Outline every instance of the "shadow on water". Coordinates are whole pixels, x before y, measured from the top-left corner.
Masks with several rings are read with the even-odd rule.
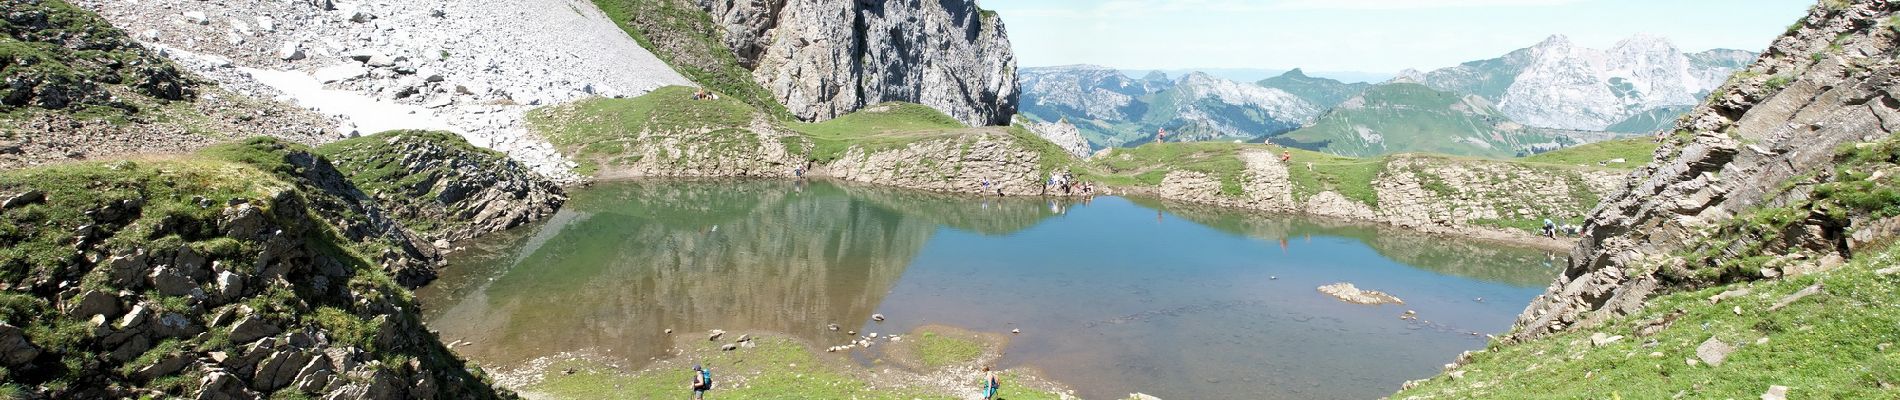
[[[1033,367],[1093,398],[1114,398],[1136,390],[1171,398],[1306,398],[1371,397],[1387,394],[1404,380],[1428,376],[1460,351],[1483,347],[1483,338],[1472,333],[1501,331],[1556,272],[1544,264],[1543,252],[1419,235],[1388,229],[1106,198],[1083,202],[968,197],[889,189],[777,181],[653,181],[609,183],[575,191],[567,208],[545,223],[471,241],[434,284],[420,291],[429,323],[449,342],[468,341],[457,352],[487,365],[510,366],[544,356],[579,353],[620,359],[635,367],[674,348],[664,328],[693,333],[712,329],[776,331],[798,336],[823,348],[843,339],[824,328],[833,322],[862,332],[901,333],[925,324],[943,324],[993,332],[1021,329],[1000,363],[1004,367]],[[1340,280],[1390,292],[1408,301],[1405,306],[1347,305],[1319,294],[1313,288]],[[1403,321],[1396,316],[1413,308],[1429,321]],[[886,323],[868,321],[873,312],[892,316]]]

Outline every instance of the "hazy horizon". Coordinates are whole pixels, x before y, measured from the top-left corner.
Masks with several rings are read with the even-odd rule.
[[[1730,49],[1760,52],[1813,4],[1812,0],[1764,0],[1754,1],[1684,0],[1659,3],[1637,0],[1261,0],[985,0],[981,5],[1002,15],[1021,65],[1032,68],[1087,64],[1129,71],[1177,71],[1218,69],[1283,71],[1299,68],[1317,77],[1332,74],[1394,75],[1409,68],[1426,71],[1499,56],[1561,34],[1579,46],[1602,49],[1642,33],[1666,38],[1684,52]]]

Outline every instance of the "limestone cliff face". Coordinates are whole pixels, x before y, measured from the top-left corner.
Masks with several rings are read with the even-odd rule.
[[[898,101],[923,104],[941,110],[968,125],[1007,125],[1016,111],[1018,102],[1017,65],[1000,17],[978,8],[974,0],[921,1],[909,0],[871,2],[852,0],[783,1],[698,0],[722,29],[725,43],[738,57],[741,65],[753,71],[753,77],[799,118],[810,121],[831,119],[870,105]]]
[[[1511,339],[1525,340],[1594,323],[1644,306],[1644,300],[1661,292],[1723,283],[1801,274],[1838,265],[1865,244],[1893,234],[1879,214],[1841,197],[1890,189],[1891,157],[1871,163],[1844,155],[1840,149],[1890,149],[1890,133],[1900,128],[1900,87],[1897,37],[1889,21],[1900,5],[1882,1],[1824,2],[1753,64],[1684,119],[1673,142],[1658,150],[1658,160],[1636,172],[1594,212],[1566,272],[1525,310]]]

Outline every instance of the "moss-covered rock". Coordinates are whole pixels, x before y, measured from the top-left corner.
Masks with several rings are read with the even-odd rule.
[[[398,246],[393,236],[350,237],[351,227],[335,223],[360,217],[349,194],[328,164],[300,149],[265,140],[237,144],[197,157],[160,161],[94,162],[0,172],[0,196],[8,199],[0,214],[0,314],[0,361],[6,364],[0,380],[15,398],[235,397],[359,396],[374,398],[488,398],[512,396],[490,388],[479,370],[467,367],[421,326],[413,297],[374,259]]]

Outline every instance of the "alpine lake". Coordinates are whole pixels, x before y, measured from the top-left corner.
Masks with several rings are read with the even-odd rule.
[[[851,340],[827,325],[863,332],[903,333],[928,325],[1011,335],[996,368],[1030,368],[1090,399],[1117,399],[1138,391],[1167,399],[1261,399],[1376,398],[1395,392],[1404,381],[1432,376],[1461,352],[1485,347],[1488,335],[1504,332],[1559,271],[1551,252],[1301,216],[1268,215],[1120,197],[1061,199],[959,196],[812,181],[664,181],[607,182],[572,191],[567,207],[546,221],[463,243],[437,282],[417,292],[429,325],[466,358],[491,368],[522,366],[540,359],[580,354],[617,360],[632,368],[667,357],[680,339],[665,332],[766,331],[797,338],[819,349]],[[1338,281],[1398,296],[1405,304],[1372,306],[1346,303],[1315,290]],[[877,353],[855,350],[821,355],[873,366]]]

